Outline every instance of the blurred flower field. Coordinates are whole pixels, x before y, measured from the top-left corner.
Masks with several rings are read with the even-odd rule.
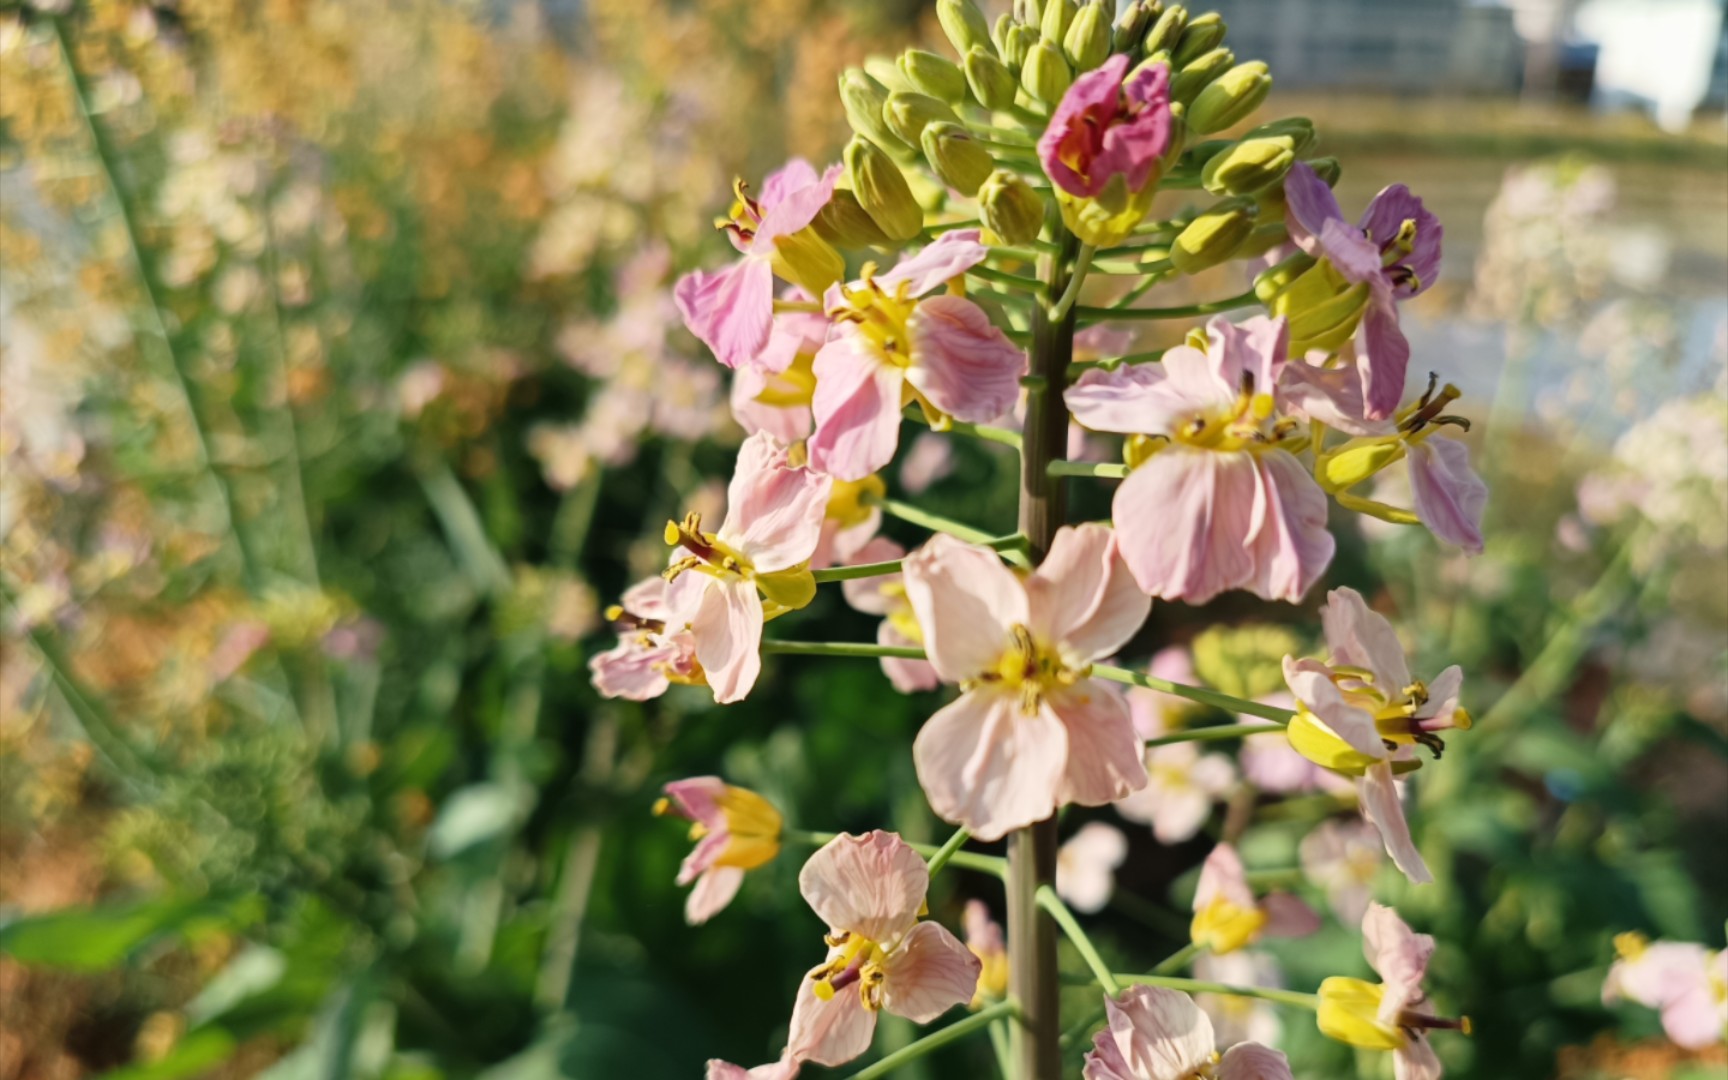
[[[740,441],[727,373],[684,327],[671,291],[679,273],[716,262],[734,176],[758,177],[792,155],[836,161],[847,123],[832,87],[845,67],[942,37],[932,12],[910,0],[604,0],[537,6],[415,0],[78,0],[0,12],[0,866],[0,1080],[237,1076],[516,1080],[699,1076],[705,1059],[770,1060],[817,921],[797,898],[791,845],[704,926],[688,926],[677,876],[687,829],[651,811],[667,781],[713,773],[764,794],[796,830],[892,827],[914,842],[943,842],[905,748],[940,698],[855,659],[766,660],[751,703],[721,709],[700,686],[641,703],[599,697],[587,662],[614,643],[607,606],[667,561],[660,526],[694,508],[717,520]],[[1355,207],[1396,176],[1419,180],[1448,224],[1446,273],[1405,324],[1418,353],[1446,357],[1480,421],[1467,438],[1491,490],[1487,552],[1469,558],[1418,530],[1373,522],[1344,530],[1325,587],[1352,586],[1397,620],[1420,671],[1462,664],[1474,729],[1413,787],[1412,826],[1438,883],[1412,887],[1355,831],[1354,797],[1262,747],[1172,745],[1146,793],[1063,819],[1065,891],[1111,957],[1181,949],[1202,861],[1220,837],[1235,842],[1249,879],[1302,895],[1326,919],[1317,935],[1202,960],[1201,979],[1308,989],[1331,971],[1366,971],[1355,929],[1371,893],[1439,942],[1429,982],[1443,1011],[1472,1016],[1474,1034],[1439,1046],[1451,1077],[1702,1080],[1728,1072],[1728,1048],[1672,1043],[1656,1010],[1603,996],[1611,964],[1647,939],[1723,949],[1728,903],[1728,150],[1720,122],[1668,136],[1617,120],[1462,103],[1439,125],[1418,105],[1395,140],[1384,102],[1290,99],[1351,157],[1338,190]],[[1184,604],[1158,602],[1139,644],[1182,679],[1254,701],[1282,692],[1281,657],[1317,650],[1319,588],[1301,608],[1230,594],[1206,621]],[[947,448],[907,435],[887,481],[959,520],[1008,526],[1016,457],[986,441]],[[1286,1048],[1311,1078],[1390,1078],[1391,1064],[1277,1015],[1201,999],[1219,1030]],[[867,615],[826,592],[785,624],[873,642],[893,597]],[[1001,885],[957,865],[928,901],[956,926],[970,901],[1002,915]],[[1154,733],[1216,719],[1206,707],[1135,689],[1135,720]],[[1186,326],[1083,335],[1076,348],[1098,357],[1177,345]],[[960,1043],[895,1075],[994,1076],[988,1046]],[[1074,492],[1081,521],[1110,515],[1101,485]],[[911,1024],[884,1018],[878,1050],[911,1042]],[[882,534],[910,548],[920,534],[891,520]],[[1396,471],[1373,494],[1405,506]],[[1452,138],[1476,122],[1499,138]],[[1255,788],[1299,796],[1262,806]]]

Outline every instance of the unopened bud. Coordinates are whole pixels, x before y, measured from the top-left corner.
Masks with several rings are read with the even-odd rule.
[[[1236,199],[1218,203],[1193,219],[1177,236],[1170,248],[1169,259],[1176,269],[1185,274],[1194,274],[1225,262],[1245,243],[1254,229],[1255,209],[1252,200]]]
[[[1245,133],[1244,140],[1266,137],[1287,137],[1291,139],[1293,152],[1299,159],[1314,149],[1319,137],[1311,120],[1305,117],[1286,117],[1259,126]]]
[[[1330,187],[1335,187],[1341,178],[1341,163],[1338,158],[1329,156],[1311,160],[1307,163],[1314,171],[1318,177]]]
[[[899,58],[899,67],[909,82],[920,91],[945,102],[958,103],[965,99],[967,91],[966,78],[958,65],[934,53],[916,49],[907,49]]]
[[[991,40],[997,55],[1005,54],[1008,31],[1017,25],[1011,14],[1005,12],[999,14],[991,30]]]
[[[818,214],[812,224],[817,233],[832,244],[842,248],[889,247],[894,243],[862,207],[852,191],[842,188],[835,188],[829,201]]]
[[[1205,162],[1201,175],[1202,187],[1214,194],[1235,196],[1253,194],[1280,182],[1289,171],[1296,159],[1293,140],[1288,136],[1247,138]]]
[[[1185,65],[1194,59],[1218,47],[1226,37],[1226,26],[1220,14],[1211,12],[1189,19],[1173,50],[1178,65]]]
[[[1191,129],[1200,134],[1207,134],[1228,128],[1250,115],[1266,99],[1273,81],[1265,62],[1251,61],[1232,68],[1201,91],[1188,110],[1187,119]]]
[[[1043,39],[1031,48],[1021,72],[1021,85],[1037,100],[1053,106],[1060,102],[1072,82],[1072,73],[1059,48],[1048,39]]]
[[[995,53],[974,48],[965,58],[964,73],[973,97],[988,110],[1004,110],[1013,105],[1018,84],[1012,73]]]
[[[1003,52],[1003,59],[1010,69],[1023,76],[1025,64],[1032,50],[1040,40],[1036,26],[1016,25],[1009,30],[1006,37],[1006,46]]]
[[[1038,25],[1042,39],[1060,45],[1069,27],[1078,13],[1078,6],[1075,0],[1043,0],[1042,16]]]
[[[1045,212],[1045,200],[1021,177],[1008,170],[996,169],[987,178],[977,192],[982,221],[990,231],[1005,244],[1025,244],[1037,238],[1042,229]]]
[[[1111,53],[1111,35],[1110,18],[1102,0],[1089,0],[1078,12],[1069,26],[1062,40],[1064,53],[1077,73],[1090,70],[1100,65]]]
[[[907,151],[911,148],[888,127],[883,115],[883,108],[888,98],[888,92],[880,82],[859,68],[848,68],[841,75],[839,81],[839,93],[849,125],[856,134],[897,152]]]
[[[1113,49],[1118,52],[1131,53],[1138,48],[1148,26],[1154,17],[1154,6],[1144,0],[1134,0],[1122,10],[1115,23],[1113,34]]]
[[[968,196],[975,194],[996,166],[993,157],[959,123],[938,122],[927,125],[922,134],[921,145],[930,168],[948,186]]]
[[[1180,5],[1172,5],[1164,10],[1148,31],[1142,45],[1144,52],[1148,55],[1161,51],[1173,51],[1188,21],[1188,11]]]
[[[1334,493],[1342,491],[1368,480],[1404,456],[1403,438],[1393,435],[1354,438],[1320,458],[1316,463],[1317,478],[1324,490]]]
[[[849,183],[860,205],[891,241],[906,241],[918,235],[923,225],[923,212],[899,168],[885,152],[867,139],[855,136],[848,144],[843,155]]]
[[[1037,29],[1041,23],[1044,4],[1044,0],[1013,0],[1011,9],[1013,18],[1017,23]]]
[[[1257,275],[1254,282],[1254,292],[1261,303],[1268,306],[1298,278],[1316,265],[1316,258],[1299,251]]]
[[[1235,53],[1229,49],[1220,47],[1193,59],[1182,65],[1172,78],[1169,91],[1171,100],[1187,104],[1193,102],[1202,90],[1230,69],[1235,62]]]
[[[938,121],[958,122],[958,117],[948,105],[926,94],[915,92],[896,92],[889,95],[883,110],[884,120],[897,137],[912,146],[918,146],[924,129],[930,123]]]
[[[983,48],[987,50],[992,47],[988,24],[984,16],[971,0],[937,0],[936,11],[938,19],[946,36],[958,55],[963,57],[973,48]]]
[[[875,54],[866,57],[862,64],[864,71],[879,82],[888,93],[917,91],[915,87],[906,78],[895,59],[885,55]]]

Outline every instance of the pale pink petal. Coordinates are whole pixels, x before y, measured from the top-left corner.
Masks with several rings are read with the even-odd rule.
[[[654,643],[644,645],[633,635],[621,641],[618,646],[593,656],[589,662],[593,685],[603,697],[640,701],[646,701],[664,694],[670,685],[666,675],[666,665],[676,659],[678,650],[670,646]]]
[[[1186,345],[1170,349],[1161,364],[1124,364],[1112,370],[1089,368],[1063,396],[1074,420],[1090,430],[1130,434],[1168,434],[1182,417],[1210,404],[1216,395],[1214,387],[1207,386],[1201,396],[1171,382],[1167,365],[1174,354],[1180,366],[1181,356],[1190,353],[1204,364],[1204,355]]]
[[[1243,909],[1255,907],[1255,897],[1248,883],[1245,867],[1233,846],[1221,842],[1212,851],[1202,865],[1193,902],[1194,911],[1199,911],[1217,901],[1222,900]]]
[[[979,840],[994,841],[1012,830],[1044,819],[1054,811],[1068,753],[1068,730],[1047,708],[1029,717],[1021,714],[1016,696],[1006,693],[974,689],[940,710],[925,723],[914,742],[914,759],[918,777],[933,810],[944,820],[966,826]]]
[[[1725,1011],[1728,1006],[1721,997],[1722,991],[1712,986],[1709,978],[1687,982],[1677,987],[1661,1010],[1661,1019],[1664,1030],[1673,1042],[1686,1049],[1701,1050],[1723,1040],[1728,1021]]]
[[[748,257],[713,272],[696,270],[679,279],[674,290],[674,299],[688,329],[713,351],[722,364],[735,369],[751,362],[768,344],[773,315],[773,273],[767,261]]]
[[[1089,822],[1058,849],[1055,887],[1059,896],[1074,910],[1086,914],[1096,913],[1106,907],[1114,886],[1114,871],[1127,859],[1128,841],[1119,829],[1100,822]]]
[[[1221,315],[1210,320],[1207,326],[1209,342],[1208,355],[1224,365],[1222,380],[1238,388],[1251,387],[1257,393],[1273,393],[1287,359],[1289,332],[1286,318],[1257,315],[1236,323]]]
[[[771,436],[763,433],[747,438],[740,449],[733,476],[728,488],[728,511],[717,537],[746,555],[760,573],[784,570],[809,559],[818,541],[833,480],[806,467],[791,466],[786,449]]]
[[[685,910],[686,922],[693,926],[703,924],[725,907],[735,896],[744,881],[745,872],[742,868],[713,866],[699,876],[686,899]]]
[[[797,178],[788,177],[786,183],[777,183],[778,176],[769,178],[764,187],[764,218],[757,228],[751,247],[754,253],[771,254],[771,244],[776,238],[796,233],[810,224],[830,199],[841,172],[841,165],[829,166],[813,183],[804,183],[794,189],[791,184],[802,178],[802,169]],[[771,186],[775,189],[775,198],[771,203],[766,196]]]
[[[1661,1008],[1672,1000],[1677,990],[1708,981],[1708,950],[1695,943],[1659,942],[1647,944],[1634,960],[1617,960],[1612,966],[1604,987],[1604,1001],[1611,1004],[1621,996],[1653,1008]]]
[[[1294,1080],[1287,1057],[1283,1052],[1254,1043],[1240,1043],[1224,1053],[1218,1067],[1218,1080]]]
[[[796,1058],[821,1065],[838,1066],[849,1062],[869,1049],[876,1023],[876,1012],[867,1008],[854,987],[837,992],[826,1002],[815,996],[813,980],[805,979],[799,987],[791,1020],[788,1042],[789,1052]]]
[[[1157,738],[1170,732],[1175,725],[1170,721],[1172,716],[1192,707],[1186,699],[1136,686],[1128,691],[1130,709],[1137,733],[1143,739]],[[1183,645],[1166,646],[1154,654],[1148,668],[1149,675],[1173,682],[1192,686],[1197,680],[1189,650]]]
[[[1404,1046],[1394,1052],[1394,1080],[1440,1080],[1443,1074],[1443,1066],[1424,1033],[1419,1032],[1408,1038]]]
[[[1277,450],[1259,456],[1260,496],[1265,502],[1262,525],[1254,541],[1255,572],[1250,588],[1263,598],[1298,603],[1331,562],[1335,549],[1335,540],[1326,529],[1328,502],[1324,492],[1305,467],[1289,452]]]
[[[746,1070],[739,1066],[716,1059],[709,1059],[705,1080],[796,1080],[800,1068],[798,1060],[788,1052],[778,1061]]]
[[[1468,448],[1460,441],[1442,436],[1434,436],[1407,446],[1414,505],[1417,515],[1436,537],[1471,554],[1480,554],[1485,546],[1480,524],[1488,496],[1487,486],[1470,466]]]
[[[1411,836],[1390,762],[1377,762],[1358,782],[1363,814],[1380,831],[1388,853],[1397,867],[1415,884],[1432,883],[1433,878]]]
[[[890,292],[902,281],[909,283],[909,295],[916,297],[930,292],[982,262],[989,251],[980,241],[980,231],[976,229],[948,231],[917,253],[901,260],[896,266],[875,278],[876,282]]]
[[[1203,791],[1190,787],[1164,794],[1151,819],[1154,837],[1162,844],[1168,846],[1184,842],[1197,835],[1210,815],[1213,799]]]
[[[1027,355],[998,329],[980,307],[961,297],[938,294],[919,303],[907,321],[911,361],[905,378],[940,410],[962,421],[987,422],[1011,408],[1019,397],[1020,377],[1027,371]]]
[[[841,582],[842,592],[849,606],[858,611],[867,614],[883,615],[889,612],[891,601],[884,591],[884,587],[900,583],[899,573],[875,577],[846,579]],[[853,553],[847,564],[867,564],[901,559],[906,554],[903,547],[888,537],[877,536]]]
[[[1310,906],[1298,897],[1288,893],[1271,893],[1261,901],[1260,908],[1269,917],[1262,931],[1266,936],[1290,938],[1307,936],[1318,931],[1322,924],[1321,916]]]
[[[1211,1061],[1215,1043],[1211,1022],[1186,994],[1160,987],[1136,985],[1123,990],[1118,999],[1106,999],[1108,1028],[1132,1075],[1157,1080],[1185,1080]]]
[[[764,176],[757,202],[766,211],[784,201],[793,194],[820,181],[820,175],[809,161],[801,157],[792,157],[782,167]]]
[[[753,686],[760,671],[759,648],[764,617],[761,599],[753,583],[735,578],[712,580],[702,594],[700,606],[691,624],[696,654],[717,703],[730,703],[743,699]]]
[[[773,405],[757,399],[775,381],[774,377],[747,365],[738,369],[734,375],[729,400],[732,415],[748,434],[766,433],[787,444],[807,438],[814,426],[809,405]]]
[[[968,544],[940,533],[903,561],[903,572],[907,596],[922,629],[928,658],[946,681],[959,683],[994,667],[1011,641],[1012,626],[1029,622],[1027,593],[1021,582],[991,550]]]
[[[1031,628],[1036,636],[1057,643],[1069,661],[1078,665],[1116,653],[1133,637],[1145,620],[1152,601],[1140,591],[1116,547],[1114,532],[1103,525],[1087,524],[1077,527],[1065,526],[1058,530],[1044,562],[1026,582]]]
[[[888,464],[898,444],[903,370],[882,361],[868,341],[855,333],[844,332],[819,350],[812,365],[818,383],[811,403],[815,429],[807,444],[812,468],[843,480],[860,480]]]
[[[953,472],[955,457],[950,438],[931,432],[927,432],[918,436],[902,460],[899,471],[900,485],[911,495],[920,495],[932,485]]]
[[[1458,707],[1463,675],[1462,670],[1458,665],[1451,665],[1427,683],[1428,701],[1418,713],[1418,718],[1451,717]]]
[[[1115,802],[1146,786],[1147,778],[1141,741],[1135,733],[1124,697],[1117,688],[1095,679],[1088,679],[1069,689],[1050,695],[1046,707],[1059,718],[1067,730],[1068,756],[1057,801],[1092,806]]]
[[[1340,737],[1355,750],[1371,758],[1385,758],[1388,753],[1371,714],[1350,704],[1328,676],[1328,669],[1314,661],[1299,661],[1286,656],[1283,666],[1287,685],[1297,700],[1307,707],[1321,725]]]
[[[897,835],[877,830],[865,835],[841,834],[813,854],[799,873],[800,891],[817,915],[833,930],[853,932],[875,942],[892,941],[913,926],[925,899],[929,878],[926,862]]]
[[[1095,1033],[1093,1049],[1085,1055],[1082,1074],[1083,1080],[1140,1080],[1131,1071],[1109,1028],[1105,1028]]]
[[[882,1005],[887,1011],[921,1024],[929,1023],[954,1006],[969,1002],[973,997],[982,965],[980,960],[945,928],[934,922],[925,921],[917,924],[885,959],[885,976],[882,986]]]
[[[1280,412],[1298,418],[1322,423],[1350,435],[1361,436],[1388,435],[1396,429],[1393,420],[1367,420],[1360,375],[1351,368],[1324,368],[1301,362],[1290,362],[1281,369],[1276,397]]]
[[[1413,681],[1402,646],[1390,621],[1370,608],[1359,592],[1346,586],[1329,591],[1326,607],[1322,609],[1322,625],[1333,663],[1366,669],[1374,673],[1376,683],[1384,692],[1396,694]]]
[[[880,662],[880,666],[893,687],[900,693],[910,693],[933,690],[942,683],[935,669],[928,661],[893,657],[883,657]],[[877,642],[881,645],[895,647],[915,647],[919,644],[900,633],[890,621],[885,620],[878,625]]]
[[[717,801],[725,792],[727,785],[717,776],[700,776],[669,782],[662,788],[679,815],[689,820],[701,823],[711,831],[720,831],[726,827],[726,820]]]
[[[1223,591],[1250,583],[1256,564],[1246,548],[1260,479],[1252,454],[1221,453],[1175,446],[1155,454],[1121,484],[1112,504],[1120,551],[1140,587],[1152,596],[1196,604],[1207,602]]]
[[[1225,795],[1235,786],[1237,779],[1236,769],[1230,758],[1222,754],[1206,754],[1199,757],[1190,770],[1189,780],[1190,784],[1210,796],[1216,798]],[[1159,748],[1154,754],[1163,753],[1166,748]]]

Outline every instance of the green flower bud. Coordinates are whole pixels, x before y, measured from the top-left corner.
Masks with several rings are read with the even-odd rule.
[[[1016,25],[1007,34],[1006,47],[1003,51],[1003,59],[1010,69],[1023,75],[1026,61],[1039,39],[1038,31],[1035,26]]]
[[[1062,40],[1064,53],[1077,73],[1090,70],[1100,65],[1111,53],[1111,35],[1110,18],[1101,0],[1089,0],[1079,11],[1069,26]]]
[[[878,81],[888,93],[899,92],[916,92],[917,88],[912,85],[902,72],[894,58],[882,55],[872,55],[865,58],[862,65],[865,72]]]
[[[966,78],[959,66],[943,57],[923,50],[907,49],[899,58],[899,67],[909,82],[919,91],[946,102],[957,103],[965,100],[967,92]]]
[[[1307,163],[1329,187],[1336,187],[1341,177],[1341,162],[1335,157],[1315,158]]]
[[[973,48],[965,58],[964,73],[973,97],[988,109],[997,110],[1007,110],[1014,102],[1018,85],[1014,75],[995,53]]]
[[[1115,52],[1131,53],[1138,48],[1147,27],[1155,16],[1155,4],[1142,0],[1136,0],[1122,10],[1114,26],[1112,46]]]
[[[1318,459],[1316,473],[1322,488],[1330,493],[1337,493],[1364,482],[1402,458],[1405,452],[1403,439],[1397,435],[1354,438]]]
[[[1013,0],[1012,9],[1013,18],[1019,24],[1037,29],[1041,24],[1044,6],[1044,0]]]
[[[938,121],[958,122],[958,117],[948,105],[928,95],[915,92],[896,92],[889,95],[883,110],[883,118],[894,134],[909,145],[919,145],[923,129],[930,123]]]
[[[1173,5],[1165,9],[1147,33],[1142,45],[1144,52],[1149,56],[1157,52],[1173,50],[1188,22],[1188,11],[1180,5]]]
[[[1281,182],[1296,160],[1294,142],[1289,136],[1247,138],[1213,157],[1205,163],[1201,175],[1202,186],[1208,191],[1220,195],[1248,195]]]
[[[922,133],[921,145],[930,168],[948,186],[966,195],[974,195],[995,168],[994,158],[960,124],[938,121],[927,125]]]
[[[1039,26],[1041,36],[1046,42],[1061,43],[1069,27],[1078,13],[1078,6],[1075,0],[1044,0],[1041,20]]]
[[[819,213],[811,225],[819,235],[830,243],[843,248],[887,247],[895,245],[863,208],[853,192],[844,188],[836,188],[830,200]]]
[[[981,47],[987,50],[992,46],[988,24],[984,16],[971,0],[937,0],[936,13],[943,30],[958,56],[964,56],[973,48]]]
[[[1059,102],[1072,82],[1072,73],[1059,48],[1049,38],[1038,42],[1030,51],[1021,72],[1021,84],[1035,99],[1052,106]]]
[[[1230,69],[1235,62],[1235,54],[1229,48],[1217,48],[1186,63],[1173,76],[1170,86],[1170,100],[1187,104],[1192,103],[1202,90]]]
[[[1243,135],[1243,140],[1265,137],[1289,137],[1292,141],[1292,149],[1297,157],[1301,158],[1315,148],[1318,138],[1312,121],[1305,117],[1287,117],[1258,126]]]
[[[895,152],[908,152],[911,148],[893,133],[884,120],[883,109],[888,97],[888,91],[874,78],[859,68],[847,68],[839,78],[839,94],[850,126],[855,133]]]
[[[891,241],[907,241],[918,235],[923,225],[923,212],[899,168],[883,150],[867,139],[856,136],[846,146],[843,156],[849,183],[860,205]]]
[[[1257,275],[1254,282],[1254,292],[1263,305],[1270,306],[1276,298],[1298,278],[1317,264],[1315,258],[1299,251]]]
[[[1191,130],[1201,134],[1207,134],[1228,128],[1250,115],[1266,99],[1273,81],[1265,62],[1251,61],[1232,68],[1201,91],[1188,110],[1187,120]]]
[[[1185,65],[1194,59],[1218,47],[1225,39],[1226,27],[1222,18],[1216,11],[1191,18],[1183,30],[1173,51],[1178,65]]]
[[[1362,318],[1369,296],[1369,287],[1366,283],[1352,284],[1327,260],[1320,260],[1292,280],[1287,286],[1276,294],[1268,306],[1271,314],[1285,316],[1290,322],[1290,356],[1301,356],[1312,350],[1333,352],[1354,334]]]
[[[1037,238],[1044,223],[1045,199],[1016,173],[997,168],[987,178],[977,193],[982,220],[987,229],[1005,244],[1025,244]]]
[[[1007,36],[1009,31],[1018,25],[1010,14],[1005,12],[999,15],[991,30],[991,38],[997,53],[1005,56],[1007,51]]]
[[[1194,274],[1225,262],[1245,243],[1254,229],[1255,208],[1251,199],[1235,199],[1218,203],[1196,217],[1184,227],[1171,245],[1169,259],[1176,269],[1185,274]]]

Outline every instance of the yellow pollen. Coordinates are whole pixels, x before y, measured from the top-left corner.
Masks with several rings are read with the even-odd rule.
[[[977,679],[968,681],[966,688],[979,685],[997,685],[1017,695],[1022,716],[1036,715],[1047,695],[1074,686],[1089,673],[1089,667],[1078,669],[1068,667],[1055,649],[1036,640],[1027,626],[1016,623],[1011,629],[1011,644],[999,657],[995,668],[987,671]]]

